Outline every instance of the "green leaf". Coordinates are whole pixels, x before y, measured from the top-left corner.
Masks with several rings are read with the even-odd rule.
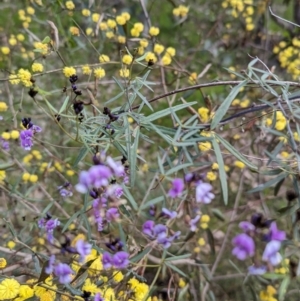
[[[169,267],[177,273],[181,275],[186,278],[188,278],[188,276],[180,269],[168,262],[165,262],[166,266],[167,266]]]
[[[256,171],[259,169],[249,161],[240,153],[228,142],[220,136],[216,134],[215,135],[217,140],[219,140],[226,149],[239,160],[241,161],[251,169],[255,171]]]
[[[146,256],[152,249],[151,247],[148,247],[146,248],[142,251],[135,255],[134,257],[130,258],[130,261],[133,262],[137,262]]]
[[[181,170],[194,165],[195,164],[189,163],[184,163],[186,164],[181,164],[174,167],[169,170],[164,174],[167,175],[167,176],[175,173]]]
[[[47,36],[43,39],[42,44],[47,44],[51,42],[51,38],[48,36]]]
[[[279,177],[274,178],[263,184],[261,184],[253,189],[252,189],[246,192],[248,193],[252,193],[262,191],[267,188],[274,185],[275,184],[281,181],[287,177],[288,175],[287,173],[283,172],[283,173],[278,176]]]
[[[232,102],[240,91],[241,88],[245,86],[248,82],[248,80],[244,80],[238,85],[233,88],[227,97],[222,103],[216,112],[212,121],[210,127],[212,130],[216,128],[216,127],[225,115],[227,112]]]
[[[197,104],[197,102],[190,102],[192,103],[187,103],[178,105],[171,108],[169,108],[162,110],[150,115],[145,118],[144,117],[143,123],[149,123],[153,121],[171,114],[172,113],[176,112],[176,111],[184,109],[184,108],[189,107],[195,104]]]
[[[266,273],[264,274],[260,277],[272,280],[283,279],[287,276],[286,275],[271,273]]]
[[[166,258],[165,261],[165,262],[170,261],[172,262],[178,260],[186,259],[191,257],[191,254],[185,254],[183,255],[175,256]]]
[[[82,213],[82,210],[75,212],[69,219],[65,224],[62,230],[62,234],[63,233],[67,230],[68,230],[69,225]]]
[[[279,288],[278,297],[279,295],[279,301],[283,301],[285,298],[286,292],[291,280],[290,277],[291,276],[286,276],[281,283],[280,287]]]
[[[160,196],[158,197],[153,199],[149,201],[141,206],[141,210],[144,210],[148,208],[153,205],[160,203],[165,200],[164,196]]]
[[[215,208],[214,208],[211,210],[214,216],[215,216],[220,220],[224,222],[226,220],[223,214],[219,209]]]
[[[135,211],[139,210],[138,209],[138,205],[134,199],[132,195],[129,191],[127,187],[124,185],[122,185],[122,189],[123,187],[124,194],[128,200]]]
[[[88,154],[89,150],[86,146],[83,146],[80,151],[74,163],[73,164],[73,168],[76,168],[80,162],[84,159],[87,154]]]
[[[0,170],[5,170],[15,165],[15,162],[11,161],[12,162],[8,162],[0,164]]]
[[[130,162],[130,186],[133,187],[134,187],[136,176],[136,171],[137,157],[137,153],[139,141],[140,128],[139,126],[134,129],[133,136],[135,136],[135,139],[133,145],[131,146],[129,162]]]
[[[69,96],[67,96],[64,101],[63,104],[60,109],[58,113],[59,114],[61,114],[66,108],[68,104],[69,98]]]
[[[224,204],[227,205],[228,203],[228,193],[227,176],[225,171],[223,157],[221,153],[220,147],[216,139],[213,139],[212,142],[216,157],[218,165],[219,165],[219,174],[222,190]]]
[[[186,294],[188,293],[189,285],[185,285],[182,289],[180,289],[177,300],[180,301],[185,301],[189,299],[190,298],[187,298]]]

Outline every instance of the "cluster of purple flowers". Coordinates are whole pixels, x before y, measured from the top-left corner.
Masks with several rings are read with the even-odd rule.
[[[129,255],[127,252],[123,251],[119,251],[113,255],[107,252],[103,253],[102,260],[103,265],[104,269],[116,268],[117,269],[126,269],[129,264]]]
[[[74,272],[67,264],[63,263],[59,263],[55,265],[55,261],[56,259],[55,255],[51,255],[49,259],[48,265],[45,270],[45,273],[50,274],[54,273],[58,278],[59,276],[59,282],[63,284],[66,284],[71,282],[72,276],[70,275],[74,274]],[[91,253],[92,245],[88,243],[81,239],[77,241],[76,246],[76,250],[79,255],[80,255],[79,262],[84,262],[86,256],[87,256]]]
[[[281,242],[286,239],[286,232],[278,230],[276,222],[272,221],[262,226],[269,228],[269,232],[265,235],[261,233],[260,229],[260,225],[256,224],[253,218],[251,223],[246,221],[240,223],[239,226],[244,232],[244,233],[239,234],[233,238],[232,243],[234,246],[232,253],[235,256],[240,260],[245,260],[246,258],[254,256],[255,252],[255,239],[261,234],[260,240],[267,242],[264,251],[262,255],[262,261],[266,262],[274,266],[278,265],[282,261],[282,257],[279,251],[281,246]],[[253,266],[249,268],[249,273],[254,274],[261,274],[266,272],[266,268],[262,266],[257,267]]]
[[[170,247],[172,243],[175,239],[178,239],[181,233],[182,232],[178,231],[173,235],[168,237],[168,227],[162,224],[156,224],[151,220],[147,220],[143,225],[143,227],[142,232],[152,239],[156,239],[156,241],[166,249]]]
[[[52,244],[54,240],[53,232],[56,227],[60,225],[60,221],[59,223],[58,219],[52,219],[52,218],[48,213],[45,218],[41,218],[38,222],[38,224],[39,228],[44,229],[46,229],[45,230],[47,234],[47,240]]]
[[[51,255],[49,259],[48,265],[45,270],[45,273],[50,274],[54,273],[59,279],[59,282],[62,284],[67,284],[71,282],[72,278],[72,274],[75,274],[73,270],[67,264],[63,263],[57,263],[59,264],[55,265],[55,255]]]
[[[190,183],[194,182],[196,187],[196,202],[198,203],[202,203],[206,204],[210,203],[213,198],[215,197],[213,193],[211,192],[213,188],[209,183],[204,182],[193,173],[189,173],[185,175],[185,181],[186,183]],[[173,180],[172,184],[172,188],[169,190],[168,195],[173,198],[179,197],[181,196],[184,189],[184,182],[181,178],[177,178]]]
[[[4,150],[9,151],[10,148],[9,141],[6,140],[0,137],[1,148]]]
[[[87,171],[80,172],[79,179],[79,183],[75,187],[78,192],[82,193],[86,193],[93,189],[105,188],[109,185],[112,178],[115,177],[124,177],[126,176],[124,167],[121,162],[115,162],[111,157],[107,157],[105,164],[102,160],[96,163],[98,164],[93,166]],[[113,188],[107,189],[106,193],[110,196],[114,195],[119,198],[122,193],[122,189],[119,185],[115,184]]]
[[[79,183],[75,187],[78,192],[83,193],[89,192],[94,199],[92,206],[95,220],[99,231],[103,231],[105,224],[119,220],[119,210],[115,207],[107,209],[108,198],[120,198],[123,194],[123,190],[121,186],[115,183],[115,178],[123,178],[124,183],[127,183],[128,179],[122,162],[116,162],[110,156],[106,157],[105,153],[100,153],[102,154],[95,155],[93,159],[95,165],[91,167],[88,171],[82,171],[79,176]]]
[[[25,128],[25,130],[21,131],[20,134],[20,139],[22,148],[23,148],[26,150],[31,150],[31,148],[33,145],[33,138],[34,134],[42,131],[42,129],[38,126],[34,125],[31,121],[31,118],[23,118],[22,121],[22,123]]]

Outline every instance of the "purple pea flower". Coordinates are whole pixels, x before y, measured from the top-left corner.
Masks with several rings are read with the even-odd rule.
[[[3,150],[9,151],[10,147],[9,142],[8,141],[3,139],[0,137],[1,146]]]
[[[215,196],[211,191],[213,187],[208,183],[205,183],[201,181],[198,181],[196,188],[196,202],[199,203],[209,204],[211,201]]]
[[[76,242],[76,249],[80,256],[79,262],[83,262],[84,261],[86,256],[87,256],[91,253],[92,245],[88,243],[81,239]]]
[[[21,131],[20,134],[21,145],[24,150],[31,150],[31,148],[33,145],[33,131],[31,129],[28,129]]]
[[[45,229],[47,234],[47,240],[51,243],[53,243],[54,238],[53,236],[53,232],[56,227],[60,225],[60,221],[59,223],[58,219],[47,219],[43,218],[38,221],[38,226]]]
[[[180,231],[177,231],[173,236],[169,237],[164,237],[162,236],[157,238],[157,242],[162,245],[164,249],[166,249],[170,247],[172,243],[175,239],[179,238],[179,237],[181,233]]]
[[[182,179],[178,178],[177,178],[173,180],[172,184],[172,188],[169,190],[168,195],[173,198],[179,197],[184,189],[184,181]]]
[[[167,237],[167,231],[168,231],[166,226],[162,224],[158,224],[154,226],[153,231],[155,237],[159,239]]]
[[[104,298],[102,298],[100,293],[97,293],[94,298],[94,301],[104,301]]]
[[[112,185],[111,185],[107,188],[106,192],[108,196],[110,196],[120,198],[123,194],[123,189],[120,185],[116,184]]]
[[[232,254],[236,256],[239,260],[245,260],[248,256],[252,257],[254,254],[255,250],[255,246],[254,241],[251,237],[244,233],[237,235],[232,241],[233,245],[235,246],[233,250],[232,249]]]
[[[102,258],[102,262],[104,269],[108,269],[112,267],[113,265],[113,258],[110,253],[106,252],[104,252]]]
[[[262,257],[263,261],[265,261],[269,262],[274,266],[278,265],[281,262],[282,258],[281,254],[278,252],[281,246],[281,242],[277,240],[273,240],[268,243],[267,244],[263,253]]]
[[[49,274],[53,273],[55,261],[55,255],[51,255],[49,259],[48,265],[45,269],[45,273],[48,274]]]
[[[55,268],[54,270],[54,274],[58,277],[59,277],[59,281],[61,284],[65,284],[70,283],[72,279],[71,275],[75,273],[74,272],[68,265],[63,263],[59,263]]]
[[[250,266],[249,268],[248,266],[248,273],[251,275],[262,275],[266,273],[267,269],[265,266],[257,266],[259,267],[254,266]]]
[[[286,239],[286,233],[283,231],[278,230],[276,222],[272,222],[270,226],[270,231],[268,235],[268,240],[271,240],[282,241]]]
[[[106,161],[109,167],[113,170],[114,174],[116,177],[120,177],[124,175],[124,167],[121,162],[115,162],[110,156],[108,157],[107,157]]]
[[[106,187],[109,183],[109,179],[112,177],[112,173],[110,169],[107,166],[103,165],[97,165],[91,167],[88,172],[92,185],[97,188],[101,188],[102,186]]]
[[[170,219],[173,219],[177,217],[177,212],[175,211],[171,211],[166,208],[162,208],[162,215]]]
[[[89,173],[88,171],[81,171],[79,175],[79,183],[75,185],[76,190],[80,193],[84,193],[88,192],[89,188],[91,187],[91,183]]]
[[[113,208],[108,209],[106,213],[106,220],[109,222],[117,221],[118,220],[120,215],[117,208],[113,207]]]
[[[155,224],[154,221],[150,220],[147,220],[143,225],[143,227],[142,232],[152,238],[154,238],[154,228]]]
[[[198,215],[193,219],[191,219],[189,223],[190,227],[190,231],[195,232],[197,229],[197,224],[200,219],[200,215]]]
[[[118,269],[122,269],[126,268],[129,264],[129,255],[128,253],[124,251],[121,251],[114,254],[112,259],[114,267]]]
[[[239,227],[245,232],[253,231],[255,230],[255,226],[251,223],[246,221],[243,221],[239,223]]]

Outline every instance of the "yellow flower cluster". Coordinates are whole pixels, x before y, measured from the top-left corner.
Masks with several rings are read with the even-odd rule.
[[[205,214],[201,216],[200,221],[200,226],[202,229],[206,229],[208,228],[208,224],[210,220],[210,219],[209,215]]]
[[[125,54],[122,58],[122,62],[127,65],[130,65],[132,63],[133,59],[131,55],[127,54]]]
[[[287,124],[287,121],[285,117],[281,111],[277,111],[273,114],[276,114],[275,119],[276,117],[275,128],[276,130],[281,131],[285,129]],[[266,126],[271,126],[273,122],[273,119],[271,118],[267,118],[265,122],[266,124]]]
[[[3,181],[6,177],[6,171],[4,170],[0,170],[0,183],[3,183]]]
[[[43,72],[44,68],[42,64],[40,63],[35,62],[35,63],[32,64],[31,68],[34,73],[39,72]]]
[[[120,76],[120,77],[127,78],[130,76],[130,71],[126,68],[121,69],[119,70]]]
[[[68,78],[73,75],[76,75],[76,69],[73,67],[64,67],[63,70],[64,75]]]
[[[287,258],[283,260],[282,265],[281,267],[277,268],[273,271],[275,271],[275,273],[280,274],[287,274],[289,271],[289,261],[290,263],[289,258],[288,260]]]
[[[278,301],[276,300],[278,299],[274,298],[274,295],[276,294],[276,290],[273,286],[269,285],[268,285],[266,289],[267,290],[261,291],[260,292],[259,296],[261,300],[262,301]]]
[[[29,182],[34,183],[36,183],[38,180],[38,176],[35,174],[31,174],[27,172],[26,172],[22,175],[22,179],[25,183],[29,181]]]
[[[157,36],[158,35],[160,31],[158,27],[152,26],[151,26],[149,30],[149,35],[152,36]]]
[[[80,32],[79,28],[75,26],[71,26],[69,29],[70,33],[74,36],[80,36]]]
[[[133,278],[128,281],[128,284],[131,290],[134,294],[134,297],[131,299],[138,301],[149,300],[149,301],[151,300],[150,296],[147,300],[146,297],[148,296],[149,292],[149,287],[147,284],[139,282],[137,279]]]
[[[24,155],[23,162],[24,164],[29,165],[30,161],[33,159],[40,160],[42,159],[42,155],[41,155],[40,151],[36,150],[32,150],[31,153],[30,153],[25,156]]]
[[[292,75],[293,79],[295,80],[299,78],[300,72],[300,37],[294,37],[292,40],[291,44],[288,45],[288,43],[284,41],[279,42],[279,44],[273,47],[273,53],[277,55],[278,59],[282,68],[286,68],[287,72]]]
[[[217,178],[217,173],[216,173],[213,171],[208,171],[206,175],[206,179],[209,181],[215,181]]]
[[[7,111],[8,107],[6,103],[4,102],[0,102],[0,112],[2,112]]]
[[[18,75],[17,75],[22,84],[26,87],[31,87],[33,83],[31,81],[31,74],[29,70],[21,68],[21,69],[18,70]]]
[[[173,9],[173,14],[174,16],[183,18],[186,17],[189,11],[189,7],[183,5],[179,5],[179,6]]]
[[[89,65],[86,65],[82,66],[82,73],[88,75],[90,75],[92,71],[92,70]]]
[[[222,2],[222,6],[224,9],[229,8],[231,9],[231,14],[234,18],[238,18],[241,13],[245,21],[246,30],[249,31],[253,31],[255,27],[253,20],[254,10],[253,4],[253,0],[225,0]]]
[[[136,22],[131,30],[131,35],[134,37],[139,37],[141,33],[144,29],[144,25],[142,23],[138,22],[137,23]]]
[[[94,76],[99,79],[103,78],[105,75],[105,70],[103,68],[99,67],[99,68],[94,69]]]
[[[129,21],[131,16],[130,15],[128,12],[123,12],[122,14],[117,16],[116,19],[117,24],[120,25],[125,25],[127,21]]]
[[[234,162],[234,166],[241,169],[243,169],[247,166],[241,161],[237,160]]]
[[[19,20],[23,22],[23,24],[22,24],[25,29],[27,29],[32,20],[30,16],[31,14],[32,16],[35,12],[35,11],[33,7],[27,7],[26,10],[20,9],[18,10],[18,14]],[[25,14],[27,13],[28,15]]]
[[[52,284],[52,277],[48,277],[45,281],[45,283],[51,290],[41,286],[40,287],[37,283],[34,287],[34,295],[38,297],[39,297],[40,300],[51,301],[57,300],[56,299],[56,294],[55,290],[57,289],[57,286]]]
[[[82,9],[82,15],[86,17],[89,17],[91,14],[90,10],[88,9]]]
[[[13,130],[10,132],[6,131],[1,134],[1,138],[5,140],[14,139],[18,139],[20,134],[19,135],[19,131],[15,130]]]
[[[74,5],[73,1],[66,1],[65,3],[65,7],[69,10],[73,10],[75,7],[75,3]]]
[[[11,300],[15,298],[19,293],[20,289],[20,285],[18,281],[14,279],[7,278],[0,283],[0,300]]]
[[[203,123],[207,123],[209,121],[210,117],[209,109],[205,107],[201,107],[198,109],[198,113],[200,117],[200,118]]]
[[[2,269],[6,267],[7,263],[5,258],[0,258],[0,269]]]
[[[48,48],[48,44],[45,44],[41,42],[34,42],[33,45],[36,50],[40,50],[39,51],[42,55],[46,55],[47,54],[49,50]]]
[[[109,62],[110,60],[109,56],[104,54],[103,54],[99,56],[99,60],[101,64],[102,63]]]

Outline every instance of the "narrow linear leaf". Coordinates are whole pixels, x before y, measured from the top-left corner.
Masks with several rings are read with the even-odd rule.
[[[238,159],[241,161],[251,169],[255,171],[259,170],[258,169],[258,167],[254,165],[249,161],[239,152],[228,142],[220,136],[216,134],[215,135],[217,140],[219,140],[226,149],[233,155]]]
[[[175,266],[168,262],[165,262],[166,265],[179,274],[186,278],[188,277],[183,271]]]
[[[213,139],[212,142],[213,146],[216,156],[217,161],[219,168],[219,174],[222,190],[224,204],[227,205],[228,203],[228,189],[226,172],[225,171],[223,157],[221,153],[220,147],[216,139]]]
[[[211,124],[211,128],[212,130],[216,128],[216,127],[223,118],[227,112],[232,102],[237,95],[240,91],[240,89],[248,83],[248,80],[244,80],[238,85],[233,88],[227,97],[222,103],[216,112],[213,119]]]
[[[262,191],[267,188],[273,186],[275,184],[276,184],[286,178],[288,175],[287,173],[283,173],[281,174],[275,178],[272,179],[265,183],[258,186],[253,189],[250,190],[246,193],[252,193]]]
[[[190,103],[182,104],[175,106],[174,107],[165,109],[150,115],[146,117],[143,121],[144,123],[148,123],[163,117],[168,115],[179,110],[181,110],[185,108],[193,105],[197,103],[198,102],[192,102]]]

